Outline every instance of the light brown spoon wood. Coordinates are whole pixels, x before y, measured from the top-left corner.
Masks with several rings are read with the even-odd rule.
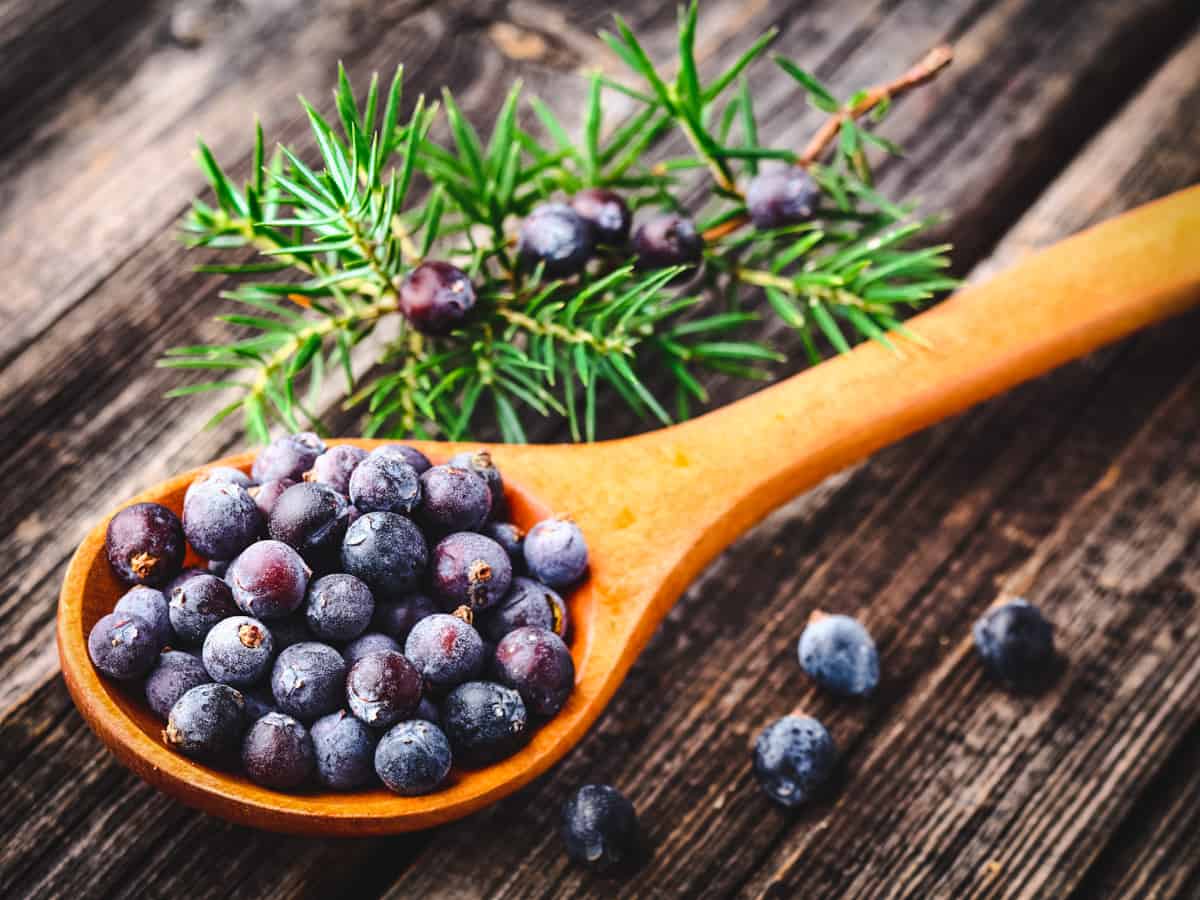
[[[585,446],[490,446],[509,486],[517,523],[526,528],[551,512],[568,512],[583,528],[591,549],[591,576],[570,598],[578,685],[565,708],[535,734],[525,748],[503,763],[478,771],[456,771],[446,789],[426,797],[404,799],[381,790],[349,794],[284,794],[256,786],[241,777],[196,765],[162,745],[160,727],[136,690],[125,690],[98,675],[87,657],[86,634],[122,593],[103,556],[104,522],[90,533],[71,561],[60,599],[57,634],[64,677],[75,702],[94,730],[123,762],[152,784],[191,805],[237,822],[275,830],[336,835],[382,834],[425,828],[466,815],[520,788],[564,756],[599,715],[670,606],[713,557],[766,513],[820,480],[893,441],[1200,301],[1200,186],[1152,203],[1041,252],[981,286],[967,288],[909,323],[932,347],[905,344],[902,357],[870,343],[697,420],[637,437]],[[197,472],[188,472],[135,497],[180,509],[184,491]],[[461,448],[447,444],[418,445],[437,461]],[[249,467],[249,452],[217,463]],[[354,440],[366,448],[380,442]]]

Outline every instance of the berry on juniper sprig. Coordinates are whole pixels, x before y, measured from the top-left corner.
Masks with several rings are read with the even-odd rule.
[[[374,77],[363,100],[339,68],[334,120],[303,103],[321,159],[311,168],[288,146],[268,155],[261,127],[257,130],[250,182],[236,185],[202,143],[199,159],[215,193],[215,206],[198,200],[183,224],[186,242],[218,251],[251,244],[267,259],[210,267],[222,273],[254,277],[222,295],[251,310],[223,318],[247,332],[228,343],[169,350],[163,366],[219,370],[218,380],[182,385],[172,396],[231,390],[239,394],[216,418],[241,410],[250,436],[265,443],[273,419],[293,430],[326,430],[314,405],[327,372],[345,372],[350,405],[365,409],[365,435],[464,439],[483,422],[496,425],[505,441],[523,442],[527,414],[563,417],[575,440],[596,438],[599,391],[620,399],[640,415],[668,424],[709,399],[697,376],[705,369],[742,377],[764,378],[786,355],[744,330],[764,310],[779,316],[797,338],[782,349],[801,349],[814,362],[863,338],[894,345],[905,313],[955,284],[945,274],[948,246],[911,247],[928,224],[882,194],[873,183],[871,156],[898,150],[875,130],[897,97],[935,77],[951,60],[950,48],[938,47],[899,78],[841,100],[792,60],[776,56],[777,66],[826,118],[803,151],[770,145],[759,126],[750,79],[778,33],[765,33],[725,70],[704,79],[695,53],[699,5],[693,0],[680,13],[678,59],[658,68],[624,21],[600,36],[630,72],[625,80],[590,73],[578,141],[545,103],[512,87],[486,139],[471,125],[448,90],[437,104],[420,98],[404,116],[401,69],[384,92]],[[315,433],[278,443],[254,468],[255,480],[300,479],[325,449]],[[352,349],[386,317],[400,324],[368,384],[356,385]],[[635,108],[624,122],[606,121],[605,102],[615,91]],[[685,138],[691,152],[664,160],[660,149],[673,131]],[[700,286],[730,306],[705,314]],[[709,179],[706,201],[685,209],[701,179]],[[439,118],[449,139],[433,135]]]

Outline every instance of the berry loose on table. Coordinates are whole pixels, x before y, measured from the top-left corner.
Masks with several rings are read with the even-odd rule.
[[[574,791],[563,804],[561,832],[568,856],[574,861],[599,871],[611,870],[636,862],[641,850],[641,836],[635,809],[630,801],[614,787],[602,784],[586,784]]]
[[[123,509],[114,515],[107,526],[105,549],[110,566],[118,578],[127,585],[140,584],[162,588],[181,571],[186,546],[182,525],[175,513],[160,504],[150,503],[137,503]]]
[[[867,630],[856,619],[843,615],[828,615],[818,612],[813,614],[798,643],[798,653],[801,666],[821,686],[832,692],[848,696],[866,696],[873,692],[879,682],[879,660],[875,644]]]
[[[416,331],[431,335],[445,335],[462,323],[475,305],[476,297],[474,288],[467,274],[447,262],[429,261],[416,266],[404,279],[398,293],[400,311]]]
[[[1017,690],[1032,691],[1046,685],[1052,675],[1056,659],[1053,638],[1053,628],[1037,608],[1024,600],[1016,600],[988,610],[973,626],[973,635],[976,649],[988,669],[994,676]]]
[[[807,716],[788,715],[767,726],[758,737],[753,754],[753,769],[758,782],[771,799],[785,807],[797,807],[813,799],[830,780],[837,762],[837,751],[831,736],[820,722]]]

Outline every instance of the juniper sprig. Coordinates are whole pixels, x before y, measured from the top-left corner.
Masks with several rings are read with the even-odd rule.
[[[343,370],[348,406],[363,410],[366,436],[466,438],[484,418],[495,422],[504,441],[523,442],[528,415],[565,417],[574,440],[597,438],[598,394],[610,392],[643,416],[668,424],[709,399],[699,377],[702,370],[766,379],[787,351],[743,335],[762,312],[778,315],[814,364],[827,348],[842,353],[864,338],[893,347],[904,313],[950,288],[948,246],[915,246],[929,223],[881,194],[873,184],[871,155],[900,153],[875,131],[896,96],[936,75],[950,60],[949,48],[938,48],[896,81],[838,101],[817,78],[784,57],[773,60],[828,119],[802,152],[761,143],[748,74],[777,36],[770,30],[718,76],[704,82],[696,65],[697,2],[680,11],[678,58],[668,78],[621,19],[601,37],[632,73],[628,81],[590,73],[580,138],[576,139],[546,104],[513,85],[486,138],[469,123],[448,90],[437,103],[419,97],[403,117],[402,67],[383,93],[377,75],[360,98],[339,66],[334,118],[301,99],[321,161],[310,167],[298,150],[279,145],[268,159],[262,127],[256,129],[251,180],[238,186],[201,142],[198,158],[215,194],[213,204],[197,200],[181,226],[188,245],[232,252],[233,261],[199,268],[239,280],[221,295],[239,308],[219,319],[241,330],[231,342],[171,349],[160,365],[223,373],[170,391],[169,397],[227,390],[235,395],[212,422],[241,410],[250,436],[265,442],[271,423],[326,431],[314,407],[330,370]],[[704,241],[701,264],[646,270],[628,247],[602,248],[584,271],[558,278],[522,263],[512,234],[537,205],[595,187],[617,190],[631,209],[684,212],[677,197],[698,175],[711,183],[707,202],[694,214]],[[422,334],[400,314],[399,287],[415,266],[432,259],[448,261],[468,276],[477,300],[469,316],[447,335]],[[768,167],[802,166],[815,185],[816,207],[800,222],[757,227],[743,185]],[[353,349],[387,316],[400,324],[366,384],[355,383]],[[650,162],[653,150],[674,130],[685,136],[690,154]],[[604,102],[615,92],[632,99],[637,110],[621,123],[607,121]],[[643,376],[650,370],[666,373],[671,397],[658,395]],[[714,295],[728,299],[709,311]]]

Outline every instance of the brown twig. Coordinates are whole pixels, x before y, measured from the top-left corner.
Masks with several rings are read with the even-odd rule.
[[[899,77],[890,82],[870,89],[862,99],[850,109],[840,110],[829,117],[812,137],[795,164],[807,167],[815,163],[836,138],[842,125],[849,118],[857,120],[885,101],[893,99],[931,80],[951,63],[954,54],[951,45],[939,45],[931,50],[916,64]],[[717,240],[737,230],[749,222],[748,216],[742,215],[706,230],[702,235],[706,241]]]

